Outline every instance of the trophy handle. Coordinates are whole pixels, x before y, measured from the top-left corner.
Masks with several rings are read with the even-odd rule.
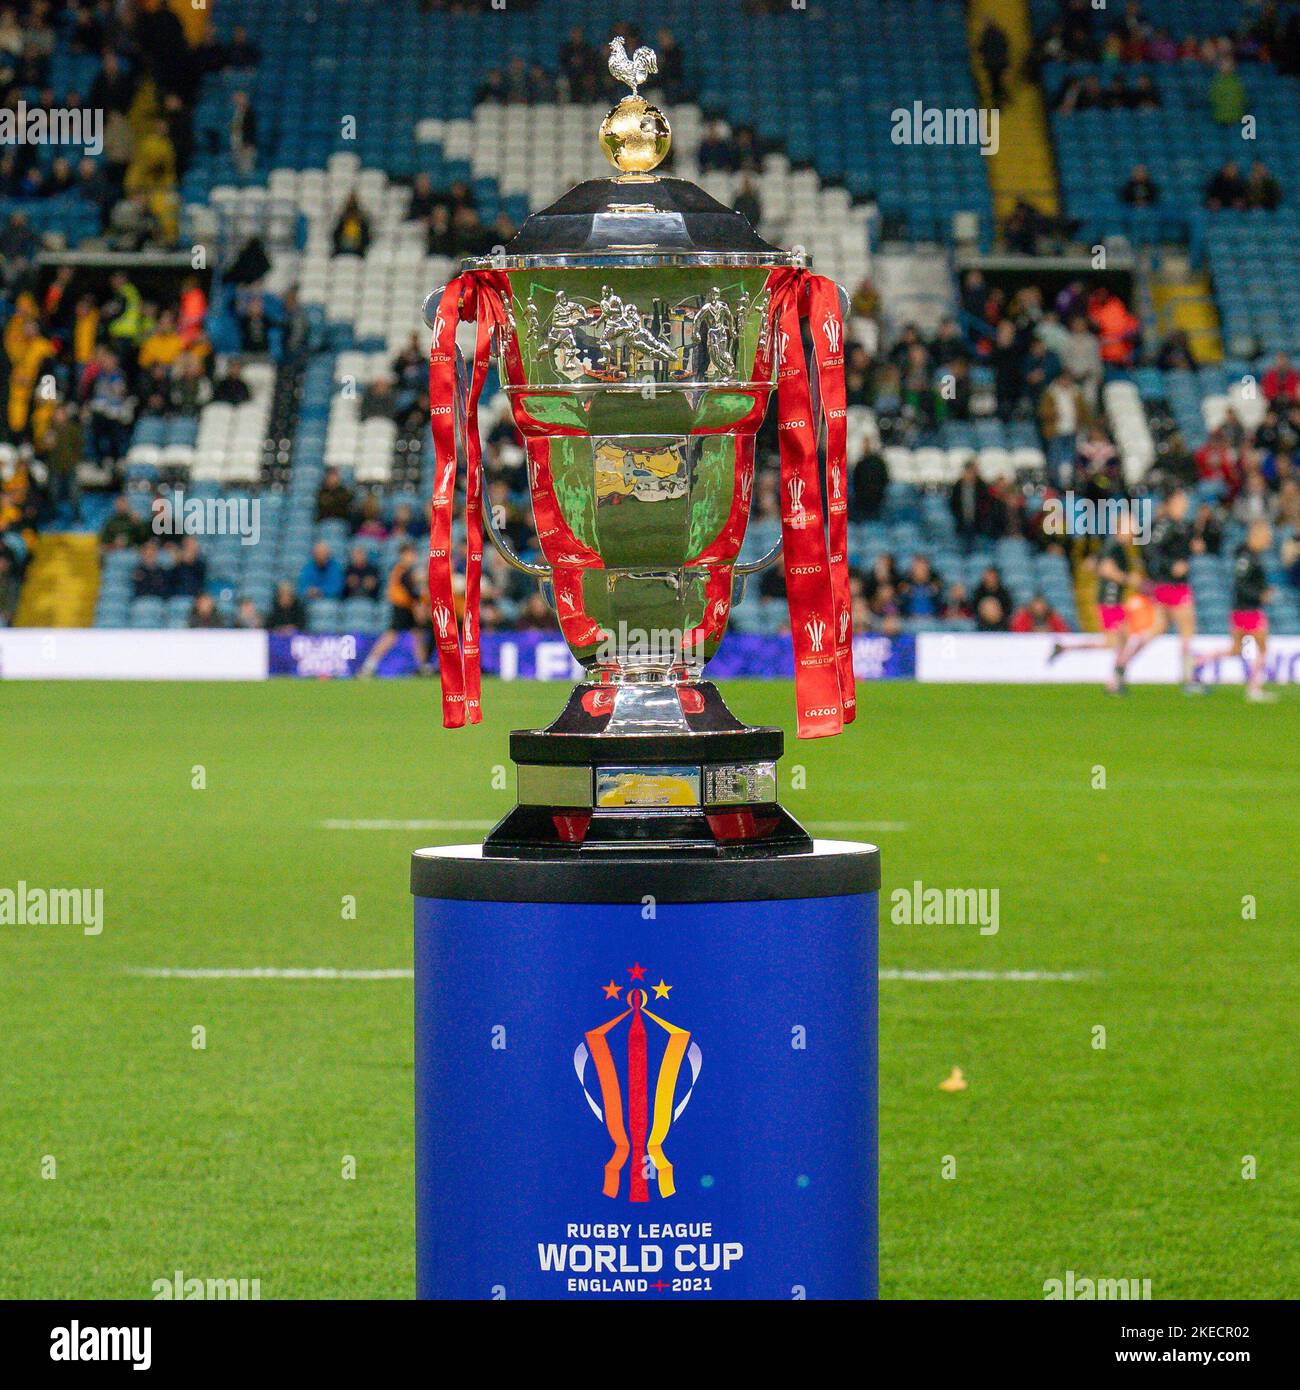
[[[733,568],[733,573],[743,579],[767,569],[780,558],[783,550],[783,541],[779,538],[766,555],[754,562],[737,562]]]
[[[507,564],[516,570],[540,581],[549,581],[552,577],[551,566],[544,564],[539,565],[525,561],[514,551],[509,542],[498,529],[492,515],[492,509],[487,495],[486,482],[486,474],[484,469],[482,476],[481,506],[485,529],[492,544]]]
[[[739,580],[739,589],[734,601],[738,603],[743,601],[746,591],[748,578],[768,568],[781,557],[783,549],[783,541],[779,538],[768,553],[755,562],[737,562],[733,568],[733,573]]]
[[[552,577],[551,567],[545,564],[539,565],[528,562],[518,555],[496,525],[488,496],[486,468],[480,457],[480,479],[481,509],[485,530],[493,546],[510,567],[540,581],[549,581]],[[454,426],[458,467],[463,463],[468,467],[468,452],[466,448],[466,406],[468,395],[468,379],[463,355],[458,345],[456,351],[456,384],[454,410]]]

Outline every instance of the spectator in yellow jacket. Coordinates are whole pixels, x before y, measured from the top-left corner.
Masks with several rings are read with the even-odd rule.
[[[56,345],[45,337],[35,319],[24,321],[16,353],[10,352],[11,367],[8,412],[9,429],[14,436],[21,436],[32,422],[42,427],[53,403],[52,398],[41,413],[41,419],[33,422],[32,417],[33,396],[44,362],[56,352]]]
[[[76,303],[74,315],[73,341],[74,359],[79,368],[84,366],[94,354],[100,321],[100,314],[94,298],[85,294]]]
[[[38,310],[36,301],[31,293],[24,291],[16,297],[14,312],[5,327],[3,339],[4,349],[12,365],[20,354],[26,335],[26,324],[38,322]]]
[[[185,340],[178,331],[175,311],[167,310],[162,313],[154,330],[143,342],[140,350],[139,365],[142,370],[147,370],[156,365],[171,367],[186,349]]]
[[[165,244],[173,245],[177,236],[178,220],[176,186],[177,182],[177,162],[176,151],[164,120],[153,121],[150,128],[136,140],[131,160],[125,175],[123,187],[128,199],[138,194],[145,198]]]

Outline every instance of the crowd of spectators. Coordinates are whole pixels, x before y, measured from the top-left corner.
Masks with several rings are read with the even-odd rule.
[[[1181,36],[1146,19],[1140,0],[1128,0],[1118,15],[1090,0],[1061,0],[1058,15],[1035,36],[1030,61],[1038,67],[1047,62],[1097,62],[1110,66],[1131,63],[1163,64],[1196,63],[1218,71],[1225,62],[1261,62],[1273,64],[1280,73],[1300,74],[1300,12],[1290,5],[1285,10],[1271,0],[1256,6],[1243,7],[1242,21],[1236,32],[1209,37]]]
[[[1265,407],[1256,424],[1247,426],[1236,409],[1230,407],[1197,451],[1189,452],[1179,441],[1164,465],[1182,481],[1197,486],[1199,497],[1221,510],[1213,519],[1216,523],[1228,515],[1243,525],[1258,519],[1289,530],[1300,528],[1300,477],[1293,463],[1300,448],[1300,376],[1287,354],[1278,352],[1258,383],[1258,391]],[[1215,554],[1218,545],[1206,545]]]
[[[1033,420],[1047,461],[1045,477],[1021,482],[1009,475],[985,479],[972,459],[948,492],[953,528],[962,547],[1019,535],[1038,550],[1059,549],[1059,538],[1043,529],[1043,500],[1070,488],[1084,497],[1116,496],[1125,487],[1118,449],[1108,427],[1099,392],[1110,374],[1150,361],[1169,371],[1196,367],[1185,334],[1175,333],[1149,352],[1136,317],[1117,293],[1072,282],[1050,296],[1034,283],[1008,294],[973,269],[963,278],[959,316],[947,316],[930,335],[907,323],[891,340],[881,332],[875,288],[862,284],[854,296],[854,333],[845,349],[849,404],[871,405],[880,430],[890,441],[915,446],[939,442],[935,431],[945,420],[969,420],[991,415],[1004,421]],[[1231,408],[1200,449],[1189,451],[1176,432],[1161,441],[1154,481],[1194,487],[1197,551],[1219,555],[1227,522],[1268,521],[1284,537],[1283,560],[1300,571],[1300,526],[1300,477],[1292,463],[1300,446],[1300,374],[1286,354],[1278,353],[1257,384],[1265,409],[1251,428]],[[1017,608],[987,572],[975,594],[934,574],[926,555],[879,558],[870,575],[855,577],[855,627],[889,633],[916,616],[972,620],[977,630],[1064,631],[1064,621],[1040,596]],[[878,439],[855,466],[850,492],[850,520],[873,520],[883,514],[888,475]],[[756,487],[758,513],[776,515],[775,491]],[[990,386],[974,387],[970,370],[977,365]],[[884,343],[873,352],[863,338]]]
[[[237,403],[248,396],[237,366],[214,383],[211,346],[204,331],[208,302],[201,278],[190,276],[164,299],[148,298],[125,271],[114,272],[105,285],[78,285],[74,269],[65,265],[41,291],[34,277],[17,293],[12,314],[5,325],[0,368],[0,390],[7,406],[0,424],[0,441],[25,448],[58,479],[61,462],[86,459],[112,470],[120,463],[139,413],[194,418],[213,397]],[[56,491],[55,502],[75,500]]]
[[[539,63],[529,63],[519,55],[488,71],[476,92],[477,101],[521,105],[602,101],[621,89],[608,72],[608,50],[589,41],[582,26],[574,25],[560,51],[558,70],[552,73]],[[622,36],[629,56],[640,46],[648,43],[655,51],[657,63],[655,86],[663,102],[679,102],[685,90],[683,53],[670,28],[660,28],[653,37],[644,37],[635,25],[615,25],[613,32]]]
[[[358,497],[335,470],[329,470],[320,490],[320,518],[347,520],[351,532],[345,555],[339,557],[327,541],[317,541],[298,575],[279,581],[270,609],[263,613],[249,597],[238,597],[234,615],[224,613],[209,590],[208,564],[198,537],[156,533],[125,492],[119,493],[99,534],[102,549],[136,551],[136,561],[131,572],[131,597],[170,600],[180,597],[193,599],[189,626],[266,628],[278,632],[307,630],[309,602],[315,599],[385,599],[389,593],[378,559],[380,545],[386,542],[403,551],[412,550],[428,532],[409,504],[399,503],[386,514],[383,501],[376,493]]]
[[[248,170],[256,159],[257,121],[246,93],[235,94],[228,131],[195,131],[194,106],[200,83],[206,72],[254,67],[261,53],[240,27],[225,44],[211,34],[206,6],[196,6],[182,18],[174,8],[147,0],[126,6],[102,0],[32,0],[29,4],[0,4],[0,105],[16,112],[24,101],[28,119],[49,119],[54,112],[81,112],[86,142],[76,147],[21,142],[5,147],[0,156],[0,197],[27,203],[55,199],[77,202],[92,211],[94,229],[110,249],[124,251],[175,246],[179,235],[179,183],[194,156],[197,142],[228,143],[240,166]],[[61,42],[73,53],[100,57],[99,67],[86,92],[51,87],[53,54]],[[28,238],[26,218],[17,223],[22,241]]]
[[[959,317],[947,315],[927,339],[914,324],[905,324],[890,345],[874,354],[860,341],[851,341],[845,351],[848,403],[870,406],[891,421],[896,443],[923,444],[944,421],[969,421],[990,414],[1005,422],[1021,419],[1038,421],[1051,470],[1059,472],[1084,460],[1094,469],[1103,453],[1107,469],[1114,466],[1112,455],[1095,447],[1099,418],[1099,394],[1107,369],[1133,366],[1142,348],[1141,324],[1120,296],[1102,286],[1089,289],[1080,281],[1071,282],[1051,297],[1035,282],[1009,293],[973,268],[963,277]],[[971,369],[985,366],[992,386],[977,390]],[[854,303],[870,303],[875,292],[863,285]]]
[[[119,253],[168,248],[179,239],[179,183],[202,141],[215,150],[225,141],[246,169],[256,157],[256,120],[246,95],[235,95],[229,131],[195,131],[194,110],[201,80],[209,72],[255,68],[261,52],[239,26],[224,43],[212,31],[207,6],[178,7],[147,0],[126,4],[105,0],[5,0],[0,3],[0,103],[10,115],[83,137],[77,147],[19,140],[0,149],[0,197],[9,203],[0,231],[0,296],[4,310],[3,350],[0,354],[0,443],[6,447],[0,486],[0,564],[5,592],[27,562],[29,533],[54,517],[76,521],[80,510],[78,469],[87,460],[120,482],[120,465],[140,416],[194,419],[209,400],[247,401],[238,363],[218,376],[205,328],[208,305],[204,281],[195,275],[162,291],[119,271],[106,281],[62,266],[51,279],[37,273],[37,256],[62,244],[34,213],[42,203],[90,210],[91,243]],[[258,295],[244,292],[236,308],[245,350],[267,351],[276,332]],[[98,60],[86,91],[56,89],[58,52]]]
[[[1145,71],[1129,79],[1124,70],[1126,63],[1199,65],[1207,70],[1204,99],[1211,119],[1222,127],[1237,127],[1251,110],[1250,96],[1239,67],[1241,63],[1270,62],[1282,73],[1300,74],[1300,10],[1293,6],[1283,13],[1275,3],[1254,7],[1236,34],[1178,39],[1145,20],[1139,0],[1129,0],[1118,19],[1110,19],[1087,0],[1064,0],[1061,15],[1037,36],[1030,60],[1031,66],[1053,61],[1100,63],[1105,73],[1069,74],[1051,98],[1055,110],[1064,115],[1089,110],[1122,111],[1158,110],[1165,104],[1157,81]],[[1231,160],[1207,178],[1203,204],[1210,209],[1275,210],[1282,202],[1284,191],[1262,160],[1255,160],[1246,174]],[[1144,166],[1137,166],[1119,192],[1121,200],[1133,207],[1154,207],[1161,201],[1158,185]]]
[[[1114,111],[1146,111],[1162,109],[1165,100],[1151,74],[1139,74],[1130,85],[1120,69],[1104,81],[1096,74],[1069,76],[1063,81],[1053,100],[1054,109],[1064,115],[1091,110]],[[1205,87],[1205,101],[1212,119],[1220,126],[1237,125],[1250,110],[1249,94],[1233,57],[1225,54],[1215,61],[1213,73]]]
[[[515,236],[517,229],[509,215],[503,209],[490,224],[483,221],[475,192],[467,182],[458,179],[443,189],[435,189],[428,175],[421,172],[414,181],[407,217],[425,226],[426,254],[457,260],[465,257],[482,256],[507,243]],[[369,220],[362,208],[348,204],[335,227],[334,244],[336,254],[363,254],[370,238]],[[354,229],[352,237],[348,235],[349,222]]]
[[[1255,159],[1244,175],[1237,161],[1229,160],[1214,173],[1206,183],[1204,194],[1204,205],[1212,211],[1227,209],[1274,211],[1282,203],[1282,189],[1262,159]]]
[[[1076,282],[1049,294],[1033,283],[1008,292],[972,270],[962,282],[959,310],[927,335],[911,324],[884,342],[879,293],[866,281],[856,289],[845,351],[848,403],[872,407],[879,431],[852,469],[849,517],[859,523],[883,516],[889,479],[884,443],[934,443],[943,424],[993,418],[1035,428],[1047,459],[1046,487],[1106,491],[1120,485],[1120,458],[1101,409],[1100,388],[1108,373],[1143,361],[1140,322],[1118,294]],[[237,361],[216,379],[202,326],[207,301],[152,303],[122,275],[99,294],[76,294],[63,274],[40,299],[27,291],[5,333],[5,436],[20,446],[19,464],[6,482],[3,516],[30,515],[32,506],[76,508],[75,460],[84,456],[112,468],[122,457],[138,415],[195,416],[210,399],[241,403],[249,395]],[[300,574],[285,577],[268,614],[242,599],[236,621],[286,630],[303,627],[313,599],[391,601],[396,577],[379,557],[422,540],[422,520],[329,470],[317,498],[317,521],[343,524],[318,543]],[[1300,421],[1286,366],[1278,366],[1279,387],[1264,424],[1248,433],[1232,415],[1194,457],[1171,451],[1172,464],[1219,489],[1203,526],[1221,528],[1225,510],[1245,516],[1266,505],[1278,516],[1295,504],[1288,451]],[[881,631],[916,617],[963,618],[988,631],[1023,626],[1046,631],[1062,621],[1041,599],[1018,609],[992,570],[972,592],[935,574],[926,555],[914,553],[853,576],[863,624]],[[1087,4],[1070,4],[1037,49],[1037,59],[1098,57],[1117,70],[1067,84],[1059,95],[1062,110],[1153,108],[1163,99],[1148,73],[1127,78],[1117,65],[1163,48],[1134,4],[1113,25]],[[169,141],[173,155],[154,150],[174,181],[195,147],[185,99],[158,79],[147,34],[117,26],[85,41],[103,56],[97,87],[136,132],[138,108],[160,97],[160,115],[143,132]],[[963,547],[1020,535],[1040,549],[1056,544],[1037,528],[1043,482],[981,476],[972,463],[949,490],[954,531]],[[604,52],[575,28],[564,45],[556,73],[514,59],[485,77],[479,99],[518,103],[602,99],[612,89]],[[104,531],[105,545],[143,545],[132,584],[136,596],[195,598],[194,622],[212,626],[225,620],[204,594],[202,548],[139,534],[133,512],[120,498]],[[487,226],[466,181],[441,189],[419,175],[412,189],[409,217],[424,224],[428,253],[453,258],[483,254],[515,235],[506,213]],[[509,421],[501,421],[484,444],[487,494],[499,526],[520,553],[537,554],[523,448]],[[386,418],[411,435],[427,427],[427,362],[414,340],[362,395],[360,419]],[[755,224],[763,214],[756,183],[763,152],[753,131],[711,120],[697,152],[700,169],[741,174],[735,205]],[[534,586],[488,551],[483,586],[485,624],[526,628],[554,625]],[[243,351],[278,355],[287,312],[260,293],[255,272],[239,288],[234,304]],[[1258,161],[1246,175],[1230,164],[1206,188],[1210,206],[1275,206],[1281,190]],[[1236,79],[1235,62],[1276,58],[1285,45],[1213,42],[1168,59],[1209,63],[1221,95]],[[231,44],[199,41],[181,63],[188,73],[257,63],[257,48],[238,29]],[[365,257],[374,239],[371,216],[355,194],[343,205],[333,229],[334,254]],[[1068,229],[1023,202],[1003,227],[1011,249],[1032,253]],[[757,517],[778,520],[776,424],[770,418],[758,439]],[[121,177],[120,195],[103,202],[108,223],[128,192],[130,160],[115,173],[103,164],[49,171],[57,185]],[[34,240],[19,213],[0,234],[7,278],[30,259]],[[232,152],[256,159],[257,123],[249,102],[236,96],[229,136]],[[670,34],[653,38],[669,101],[684,90],[681,54]],[[1158,204],[1160,191],[1148,168],[1137,166],[1120,195],[1135,207]],[[996,35],[986,32],[979,55],[995,85],[1007,77]],[[1174,337],[1161,346],[1159,361],[1190,367],[1190,351]],[[47,370],[68,384],[47,407],[34,388]],[[765,599],[784,597],[778,571],[759,586]],[[65,8],[76,15],[112,8],[88,3]],[[11,14],[0,2],[0,53]],[[291,325],[300,312],[291,291],[286,308]],[[628,52],[642,40],[626,28]]]
[[[104,552],[132,550],[136,552],[130,580],[132,597],[168,601],[180,598],[191,600],[187,621],[190,628],[260,628],[269,624],[250,599],[240,599],[232,622],[227,620],[208,588],[209,567],[199,539],[192,535],[159,534],[132,506],[126,493],[119,493],[98,537]]]
[[[916,552],[902,565],[891,552],[880,553],[867,571],[853,570],[850,579],[854,631],[894,636],[901,632],[906,622],[918,619],[970,623],[981,632],[1067,632],[1070,626],[1040,593],[1021,606],[1015,603],[996,564],[986,565],[974,587],[948,580],[934,568],[926,553]]]

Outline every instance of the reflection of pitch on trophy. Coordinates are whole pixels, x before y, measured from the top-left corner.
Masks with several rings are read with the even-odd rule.
[[[686,492],[686,480],[683,474],[681,457],[675,449],[663,447],[629,449],[610,440],[602,440],[595,449],[595,483],[597,498],[601,500],[633,496],[642,501],[660,501],[683,496]]]

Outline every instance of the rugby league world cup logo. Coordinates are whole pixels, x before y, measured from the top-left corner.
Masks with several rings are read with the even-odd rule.
[[[575,1070],[591,1111],[605,1126],[615,1149],[604,1167],[603,1194],[614,1199],[619,1195],[622,1170],[628,1168],[628,1199],[633,1202],[650,1201],[650,1177],[655,1177],[661,1199],[674,1195],[673,1167],[662,1149],[670,1129],[686,1109],[701,1069],[702,1051],[689,1033],[648,1008],[652,992],[645,985],[646,968],[638,963],[627,969],[631,982],[626,988],[612,979],[601,987],[606,999],[622,1010],[605,1023],[588,1031],[573,1056]],[[673,987],[662,979],[651,988],[656,1007],[664,1007]],[[598,1083],[599,1101],[587,1087],[587,1073],[590,1063]]]

